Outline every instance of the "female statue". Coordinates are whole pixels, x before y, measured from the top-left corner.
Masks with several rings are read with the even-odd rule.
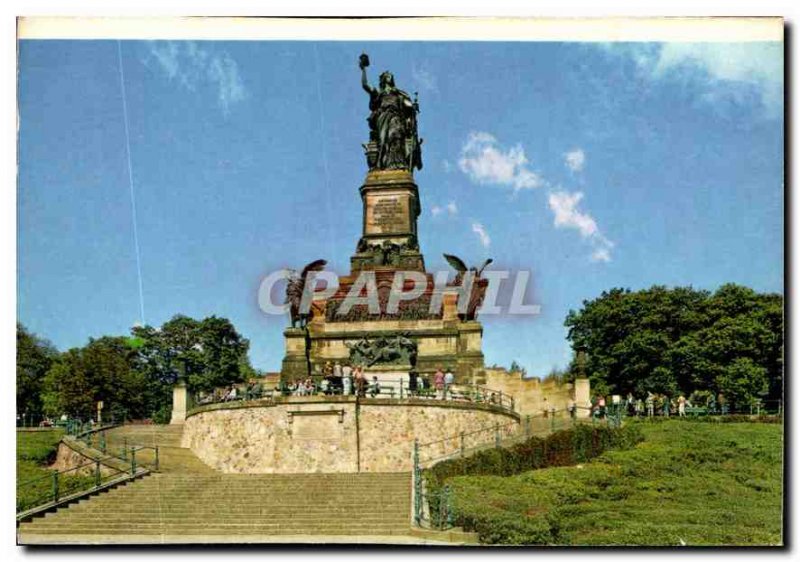
[[[362,71],[362,87],[370,96],[369,107],[371,111],[368,121],[370,128],[370,140],[377,145],[378,152],[375,169],[406,169],[410,170],[422,168],[420,144],[417,135],[417,127],[416,114],[419,109],[416,101],[412,101],[409,95],[395,86],[393,75],[387,71],[381,74],[378,89],[370,86],[367,79],[366,68],[369,64],[367,55],[361,55],[359,65]]]

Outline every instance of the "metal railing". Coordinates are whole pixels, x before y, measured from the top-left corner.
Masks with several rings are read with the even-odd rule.
[[[117,449],[111,446],[106,433],[116,425],[94,427],[90,424],[74,423],[67,426],[67,435],[103,455],[66,470],[54,470],[45,475],[17,483],[17,519],[24,518],[27,513],[42,510],[74,498],[89,494],[116,480],[123,481],[153,471],[159,471],[159,447],[131,444],[124,437],[122,446]],[[142,455],[142,451],[148,452],[147,456]]]
[[[17,501],[16,508],[18,517],[31,510],[58,504],[62,501],[76,495],[80,495],[97,490],[109,482],[117,479],[121,475],[127,475],[128,472],[110,466],[98,459],[88,461],[70,469],[53,471],[49,474],[17,483]],[[132,466],[131,475],[135,475],[136,469]]]
[[[417,385],[413,385],[405,378],[390,379],[372,378],[364,378],[360,384],[357,380],[346,381],[338,378],[315,375],[303,381],[289,385],[282,383],[277,389],[261,389],[255,393],[250,388],[218,389],[205,393],[196,393],[190,397],[189,408],[227,402],[239,402],[255,400],[272,400],[279,396],[352,396],[370,398],[408,399],[412,398],[472,403],[494,406],[507,411],[515,411],[515,402],[512,395],[478,385],[466,384],[450,384],[438,389],[426,385],[420,381]]]
[[[189,395],[189,402],[186,406],[190,409],[195,407],[228,402],[240,402],[257,400],[268,401],[272,400],[279,392],[273,389],[256,389],[235,387],[237,392],[230,392],[230,389],[217,389],[207,392],[197,392]]]

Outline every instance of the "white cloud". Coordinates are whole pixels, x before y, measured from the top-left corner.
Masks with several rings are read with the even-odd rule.
[[[583,193],[579,192],[570,193],[565,191],[556,191],[550,193],[548,197],[548,205],[554,215],[554,225],[558,228],[576,229],[582,238],[589,241],[593,248],[590,260],[595,261],[607,262],[611,261],[611,249],[615,245],[601,233],[595,220],[589,213],[578,209],[578,205],[583,198]]]
[[[489,235],[485,228],[481,223],[477,222],[472,222],[472,231],[477,234],[481,244],[486,248],[490,247],[491,240]]]
[[[783,109],[784,65],[782,44],[778,42],[702,43],[690,43],[670,42],[658,44],[603,44],[606,51],[629,56],[646,75],[655,80],[678,78],[699,85],[704,91],[702,98],[713,103],[724,98],[741,101],[751,94],[756,95],[770,116],[781,116]]]
[[[458,164],[460,169],[473,181],[479,184],[494,184],[512,187],[515,192],[521,189],[530,189],[548,185],[547,181],[528,167],[528,160],[521,145],[505,148],[490,133],[473,131],[469,135],[462,148]],[[554,224],[556,228],[574,229],[590,244],[592,251],[589,260],[597,262],[610,262],[612,258],[611,253],[614,244],[602,234],[594,218],[587,211],[579,209],[579,204],[584,197],[583,193],[557,190],[548,194],[548,205],[554,216]],[[563,154],[565,165],[574,172],[579,172],[585,167],[586,155],[582,149],[577,147]],[[472,229],[484,247],[489,247],[491,242],[489,234],[480,222],[472,222]],[[435,216],[447,211],[454,216],[457,212],[455,201],[451,201],[446,208],[437,206],[431,210]]]
[[[516,190],[540,187],[544,182],[540,176],[528,168],[528,161],[522,147],[518,145],[505,150],[491,134],[483,132],[471,132],[461,151],[461,157],[459,161],[459,168],[475,182],[479,184],[493,184],[509,186]]]
[[[584,151],[580,147],[564,153],[564,158],[566,166],[573,172],[580,172],[584,168],[586,157]]]
[[[578,210],[577,206],[583,197],[583,193],[580,192],[570,193],[563,191],[549,193],[548,204],[554,215],[554,223],[557,228],[573,228],[578,230],[582,237],[586,238],[594,235],[599,231],[596,222],[588,213],[584,213]]]
[[[412,68],[412,78],[419,90],[438,93],[438,88],[436,76],[425,66],[419,66],[414,65]]]
[[[431,212],[434,217],[438,216],[445,212],[450,216],[454,216],[458,214],[458,209],[457,205],[455,201],[451,201],[444,206],[436,205],[431,206]]]
[[[226,115],[232,106],[246,97],[246,90],[239,74],[238,66],[227,52],[213,52],[191,41],[185,42],[170,41],[166,42],[150,42],[149,53],[170,80],[177,80],[182,86],[191,91],[195,91],[198,84],[205,83],[216,89],[217,101],[223,111]]]

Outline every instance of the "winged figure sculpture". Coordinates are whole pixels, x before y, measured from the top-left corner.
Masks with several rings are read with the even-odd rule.
[[[459,258],[453,255],[447,254],[443,254],[448,263],[455,269],[457,274],[453,284],[457,285],[461,284],[465,273],[470,272],[474,273],[474,278],[470,293],[468,305],[465,313],[459,314],[459,318],[463,321],[471,321],[476,319],[477,315],[477,310],[483,302],[488,284],[488,280],[482,278],[482,274],[486,267],[492,263],[493,259],[487,259],[479,268],[473,267],[468,268],[466,264]]]
[[[294,270],[290,270],[290,275],[286,289],[286,301],[290,306],[290,314],[292,327],[303,327],[307,324],[310,314],[309,310],[304,312],[300,310],[300,306],[308,277],[311,272],[315,272],[322,271],[327,264],[327,260],[319,259],[306,265],[299,274]]]

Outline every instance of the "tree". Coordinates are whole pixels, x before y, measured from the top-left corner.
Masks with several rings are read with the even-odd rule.
[[[568,338],[577,354],[585,352],[585,370],[595,388],[623,394],[630,392],[640,394],[649,391],[671,395],[699,390],[722,392],[732,400],[747,403],[760,393],[776,399],[782,396],[783,358],[783,296],[775,294],[760,294],[746,287],[727,283],[713,293],[685,287],[669,288],[658,286],[635,292],[619,288],[604,292],[599,298],[584,302],[581,311],[570,311],[565,322],[568,329]],[[738,385],[733,384],[736,374],[745,377],[749,382]],[[761,388],[762,374],[767,385],[766,391]]]
[[[129,418],[140,418],[146,415],[146,397],[148,381],[144,373],[137,369],[137,353],[128,345],[126,337],[103,337],[98,339],[93,339],[83,348],[69,350],[56,360],[45,377],[43,399],[47,413],[56,416],[63,414],[84,419],[95,418],[97,402],[101,400],[107,415],[113,412]]]
[[[768,390],[767,368],[757,365],[751,358],[741,357],[735,359],[721,370],[715,380],[715,386],[726,398],[736,404],[751,405],[758,399],[766,395]]]
[[[142,342],[139,349],[144,368],[149,377],[160,390],[160,398],[156,402],[163,403],[170,399],[172,386],[180,379],[184,379],[191,391],[207,390],[243,381],[245,377],[253,372],[247,356],[249,341],[240,335],[229,320],[212,316],[199,321],[179,314],[157,329],[149,326],[137,327],[132,330],[133,336]]]
[[[249,341],[239,334],[229,320],[212,316],[199,321],[179,314],[158,328],[150,326],[134,327],[130,337],[104,337],[90,340],[85,347],[72,349],[59,355],[51,345],[28,333],[23,326],[18,325],[17,409],[21,412],[45,411],[52,416],[68,415],[85,419],[95,416],[97,401],[103,401],[105,414],[127,419],[152,418],[163,422],[169,419],[172,397],[172,388],[179,379],[185,379],[191,391],[205,390],[240,382],[257,374],[248,360]]]
[[[27,330],[22,324],[18,323],[17,328],[16,407],[19,414],[25,413],[31,417],[39,417],[42,412],[41,390],[45,375],[51,366],[58,353],[51,343],[38,337]]]

